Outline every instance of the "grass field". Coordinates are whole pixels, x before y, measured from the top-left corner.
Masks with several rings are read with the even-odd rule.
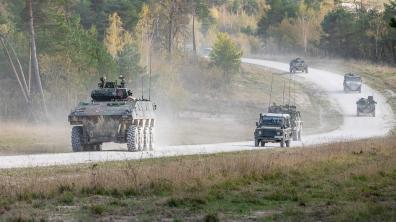
[[[0,170],[0,215],[3,220],[12,221],[26,221],[31,219],[56,220],[66,219],[88,221],[104,220],[125,221],[286,221],[394,221],[396,217],[396,137],[333,144],[297,149],[278,149],[235,153],[110,163],[61,167],[9,170]]]

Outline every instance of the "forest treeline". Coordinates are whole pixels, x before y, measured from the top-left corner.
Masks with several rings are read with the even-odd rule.
[[[57,112],[63,115],[79,101],[88,99],[90,89],[95,86],[100,76],[105,76],[109,79],[114,79],[121,73],[129,80],[129,85],[135,88],[135,96],[141,96],[141,91],[147,95],[148,80],[152,77],[152,95],[169,109],[185,106],[192,95],[204,93],[215,94],[217,90],[232,81],[232,75],[238,73],[240,61],[236,61],[244,54],[293,53],[314,56],[333,56],[391,63],[396,63],[396,29],[392,28],[392,20],[396,14],[396,1],[380,1],[358,0],[349,1],[329,0],[129,0],[0,0],[0,35],[9,49],[16,67],[17,73],[13,70],[3,46],[0,55],[0,117],[26,118],[26,112],[41,106],[37,80],[32,77],[35,72],[33,64],[30,22],[34,21],[35,40],[37,47],[37,57],[42,84],[49,111],[53,115]],[[199,56],[209,51],[213,46],[212,63],[207,62]],[[33,20],[29,16],[29,2],[32,3]],[[23,97],[22,93],[28,94],[28,103]],[[19,85],[17,75],[22,81]]]

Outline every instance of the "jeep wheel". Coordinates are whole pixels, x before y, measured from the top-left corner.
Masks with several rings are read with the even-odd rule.
[[[261,147],[265,147],[265,144],[267,144],[263,141],[261,141]]]
[[[83,128],[80,126],[74,126],[72,129],[71,137],[71,141],[72,147],[73,152],[79,152],[83,151],[82,136],[83,138]]]
[[[286,143],[286,147],[290,147],[290,145],[291,141],[289,140],[287,140]]]
[[[255,147],[259,147],[260,143],[260,141],[255,139],[255,145],[254,143]]]
[[[130,125],[127,131],[127,145],[128,151],[133,152],[137,151],[138,147],[138,131],[136,126],[134,125]]]
[[[285,141],[283,139],[280,143],[280,147],[282,147],[282,149],[285,145]]]

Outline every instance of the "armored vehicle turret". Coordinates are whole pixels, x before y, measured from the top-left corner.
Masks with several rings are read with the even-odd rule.
[[[376,113],[375,107],[376,101],[374,101],[373,96],[368,96],[368,98],[367,99],[363,98],[361,98],[356,102],[357,106],[357,116],[370,116],[375,117],[375,111]]]
[[[298,111],[296,106],[287,104],[285,105],[276,105],[275,103],[269,107],[268,110],[269,113],[288,114],[290,115],[291,126],[292,130],[292,136],[294,141],[301,141],[301,135],[302,131],[303,123],[300,112]]]
[[[303,59],[299,58],[296,58],[291,61],[289,65],[290,66],[289,69],[290,73],[296,73],[297,71],[302,72],[308,73],[308,66]]]
[[[349,73],[344,75],[343,88],[344,86],[344,92],[361,92],[362,84],[362,79],[360,75],[356,74]]]
[[[132,92],[126,88],[126,84],[124,78],[120,75],[120,84],[113,82],[109,82],[102,77],[97,89],[92,90],[91,95],[92,100],[89,102],[82,102],[69,114],[68,119],[73,128],[72,129],[71,138],[72,148],[74,152],[85,151],[100,151],[103,143],[107,142],[126,143],[129,151],[136,151],[149,150],[153,149],[154,139],[154,131],[155,121],[154,112],[157,106],[150,101],[142,98],[138,99],[132,97]]]

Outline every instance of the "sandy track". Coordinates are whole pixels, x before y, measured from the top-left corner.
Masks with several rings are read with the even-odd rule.
[[[305,136],[302,143],[293,143],[292,146],[308,145],[340,141],[352,140],[366,138],[382,136],[386,135],[393,127],[393,112],[383,96],[378,92],[363,84],[362,94],[347,94],[343,93],[343,79],[342,75],[326,71],[310,68],[310,74],[296,74],[296,80],[308,84],[314,84],[319,88],[328,94],[328,98],[336,109],[343,115],[343,124],[337,129],[330,132]],[[111,161],[172,156],[216,153],[259,149],[254,147],[252,140],[247,142],[229,143],[184,146],[171,146],[157,147],[155,151],[130,153],[131,152],[113,151],[74,153],[46,154],[7,156],[0,157],[0,168],[14,168],[44,166],[77,164],[82,163],[89,163],[103,161]],[[361,97],[366,97],[369,95],[373,95],[378,103],[376,117],[356,117],[356,101]],[[288,64],[277,62],[255,59],[246,59],[242,62],[271,68],[286,72],[288,72],[289,68]],[[117,148],[125,149],[125,146],[113,144],[110,148],[119,149]]]

